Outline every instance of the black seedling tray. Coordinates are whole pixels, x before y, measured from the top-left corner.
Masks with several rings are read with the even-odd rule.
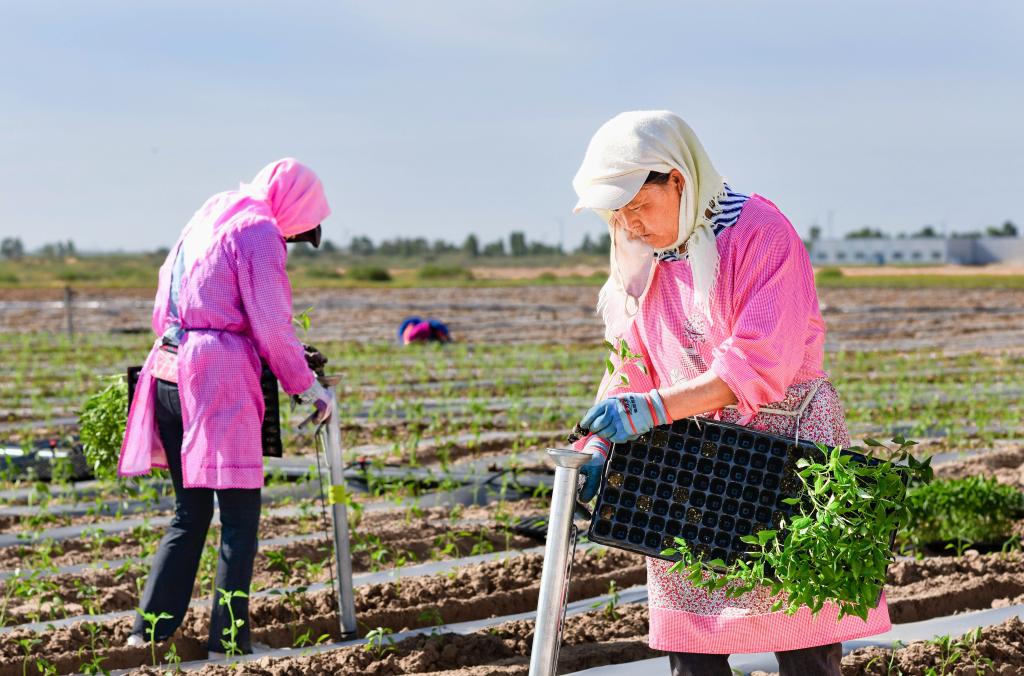
[[[676,561],[679,557],[662,556],[661,551],[675,546],[675,537],[681,537],[695,554],[708,560],[720,559],[729,565],[749,551],[741,537],[766,529],[777,529],[783,518],[788,519],[798,507],[783,501],[802,494],[802,484],[797,474],[796,461],[802,457],[821,457],[821,452],[813,443],[762,432],[733,424],[690,418],[657,428],[633,441],[613,445],[606,463],[588,536],[592,541],[662,559]],[[868,462],[864,455],[844,450],[862,462]]]

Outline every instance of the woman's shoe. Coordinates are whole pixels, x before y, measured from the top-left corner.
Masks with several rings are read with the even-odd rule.
[[[127,647],[142,647],[147,644],[145,640],[141,635],[135,634],[131,634],[128,638],[126,643]]]

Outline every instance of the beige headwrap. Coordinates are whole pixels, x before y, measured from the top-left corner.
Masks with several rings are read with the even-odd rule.
[[[600,127],[591,139],[581,166],[573,180],[573,186],[579,197],[575,212],[588,208],[595,210],[608,224],[611,239],[610,276],[599,294],[598,311],[604,318],[607,338],[613,339],[624,334],[648,292],[658,254],[685,246],[692,270],[696,305],[710,323],[710,300],[714,289],[719,259],[711,219],[720,209],[717,202],[724,192],[724,183],[692,129],[676,114],[666,111],[636,111],[619,114]],[[611,212],[630,202],[642,186],[650,170],[664,173],[678,169],[686,180],[681,199],[677,239],[671,247],[656,250],[641,241],[631,241],[611,223]]]

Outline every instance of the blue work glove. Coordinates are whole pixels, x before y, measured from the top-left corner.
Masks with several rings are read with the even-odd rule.
[[[660,395],[655,388],[648,393],[630,393],[608,398],[593,406],[581,420],[580,425],[583,429],[614,443],[619,443],[632,440],[649,431],[655,426],[672,423]]]
[[[581,502],[587,503],[595,497],[599,487],[604,464],[611,447],[610,443],[600,437],[592,436],[585,445],[583,451],[592,453],[592,457],[589,462],[580,468],[580,484],[578,490],[578,497]]]

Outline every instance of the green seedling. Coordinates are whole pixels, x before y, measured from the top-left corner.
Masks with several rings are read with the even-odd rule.
[[[229,591],[219,588],[217,590],[219,595],[218,604],[226,607],[229,614],[229,626],[222,630],[222,635],[226,636],[226,639],[221,639],[221,644],[228,658],[242,654],[242,651],[237,641],[238,636],[238,632],[245,624],[245,620],[241,618],[235,618],[234,611],[231,601],[235,598],[248,598],[248,594],[242,590]]]
[[[441,626],[445,623],[438,608],[432,607],[418,614],[418,621],[421,625],[436,627]]]
[[[363,649],[374,654],[377,659],[380,659],[387,654],[395,651],[394,640],[391,635],[394,631],[390,628],[378,627],[366,633],[367,642]]]
[[[23,676],[27,676],[27,667],[32,658],[32,651],[33,647],[41,642],[41,639],[37,638],[23,638],[17,640],[17,644],[21,647],[24,654],[22,665],[22,672]]]
[[[83,674],[109,674],[109,671],[101,663],[108,658],[99,654],[98,647],[101,629],[100,625],[94,622],[86,622],[81,625],[89,634],[89,645],[79,649],[78,655],[84,659],[84,654],[88,649],[90,660],[81,664],[79,668]]]
[[[323,644],[330,640],[330,636],[327,634],[322,634],[315,639],[312,638],[312,629],[307,629],[304,633],[296,637],[293,642],[293,647],[298,648],[309,647]]]
[[[633,352],[626,340],[619,338],[617,346],[606,340],[603,344],[607,352],[604,362],[606,374],[603,384],[597,395],[597,402],[605,399],[608,392],[614,387],[629,387],[630,380],[626,371],[630,366],[634,366],[645,375],[649,374],[643,355]],[[574,443],[590,432],[577,424],[568,438],[569,443]]]
[[[182,659],[177,650],[176,644],[172,643],[164,655],[164,662],[173,667],[173,673],[177,674],[182,672],[180,667]]]
[[[272,570],[276,570],[282,573],[283,580],[286,582],[291,579],[293,572],[293,568],[285,553],[279,550],[269,550],[263,553],[268,561],[267,569]]]
[[[620,619],[620,615],[617,609],[619,603],[620,597],[615,580],[610,580],[608,594],[609,598],[605,602],[598,601],[590,606],[595,609],[599,608],[603,610],[603,614],[606,619],[612,621]]]
[[[146,626],[145,630],[150,646],[152,665],[156,666],[157,662],[156,655],[156,643],[155,636],[158,623],[162,620],[167,619],[174,619],[171,614],[164,612],[158,614],[144,611],[137,607],[137,611],[143,619]]]

